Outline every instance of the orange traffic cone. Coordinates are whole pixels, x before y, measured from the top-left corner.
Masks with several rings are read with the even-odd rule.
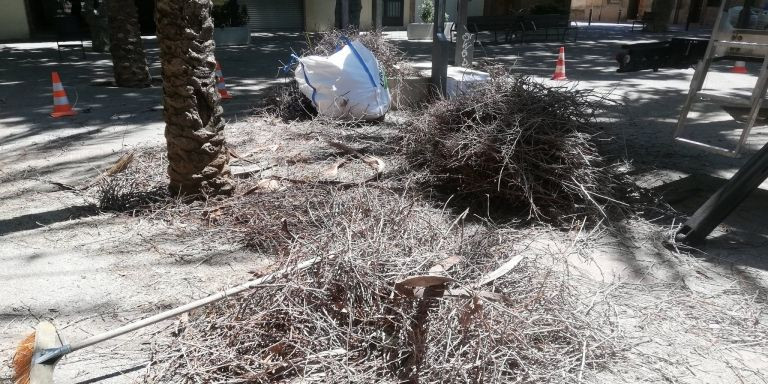
[[[733,73],[742,74],[747,74],[748,72],[745,61],[736,61],[734,65],[729,72]]]
[[[215,73],[217,80],[217,89],[222,99],[231,99],[232,97],[226,89],[225,80],[223,76],[220,64],[219,64],[217,60],[216,65]]]
[[[565,72],[565,58],[564,47],[560,47],[556,65],[555,73],[553,75],[551,79],[554,80],[567,80]]]
[[[52,72],[53,103],[53,112],[49,115],[56,118],[67,116],[73,116],[77,114],[77,112],[73,110],[69,103],[68,98],[62,84],[58,72]]]

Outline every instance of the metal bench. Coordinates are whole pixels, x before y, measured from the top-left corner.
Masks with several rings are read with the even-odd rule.
[[[515,25],[519,22],[517,17],[513,16],[474,16],[467,18],[467,28],[469,32],[476,34],[482,32],[492,32],[494,35],[494,42],[498,42],[498,33],[501,32],[505,34],[505,41],[509,41],[509,35],[512,31],[520,29]]]
[[[59,59],[63,59],[61,49],[63,47],[80,47],[82,53],[82,57],[86,59],[86,55],[83,40],[84,42],[84,35],[78,17],[71,15],[60,15],[55,17],[56,40]]]
[[[640,25],[641,27],[640,31],[646,31],[649,23],[653,22],[653,13],[651,12],[646,12],[642,15],[641,19],[632,21],[631,31],[633,32],[635,29],[636,25]]]
[[[572,25],[568,15],[549,14],[547,15],[530,15],[525,17],[522,23],[525,29],[524,33],[521,36],[523,40],[527,37],[534,36],[539,36],[543,34],[545,40],[549,40],[550,35],[554,33],[554,36],[561,41],[565,41],[567,35],[570,31],[574,31],[574,41],[578,39],[578,25]]]

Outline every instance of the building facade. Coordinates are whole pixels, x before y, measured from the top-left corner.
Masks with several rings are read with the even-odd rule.
[[[333,28],[336,20],[335,15],[336,0],[239,0],[239,3],[247,6],[249,15],[249,26],[252,31],[286,32],[323,31]],[[3,0],[4,12],[0,14],[0,41],[51,38],[55,36],[54,18],[59,13],[73,9],[73,2],[81,0]],[[421,2],[430,0],[351,0],[360,2],[360,27],[365,30],[373,28],[375,23],[373,9],[375,2],[379,1],[382,7],[382,21],[384,26],[392,29],[405,28],[408,23],[421,21],[417,14]],[[136,0],[143,33],[154,34],[154,0]],[[473,16],[483,15],[487,3],[505,0],[470,0],[469,14]],[[455,18],[457,5],[457,0],[447,0],[447,12],[451,18]]]
[[[0,13],[0,39],[11,40],[26,39],[30,36],[29,24],[27,18],[26,0],[2,0],[2,4],[4,5],[4,9],[2,13]]]
[[[651,11],[653,0],[572,0],[571,9],[571,20],[585,22],[590,19],[594,22],[603,22],[614,23],[641,19],[644,13]],[[720,0],[676,0],[668,21],[672,24],[685,24],[689,22],[702,27],[710,27],[714,24],[719,8]]]

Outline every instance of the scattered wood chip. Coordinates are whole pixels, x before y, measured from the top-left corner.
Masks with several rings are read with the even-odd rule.
[[[414,276],[411,276],[400,281],[395,284],[406,287],[428,287],[440,285],[450,282],[455,282],[455,280],[451,278],[446,276],[430,275],[418,275]]]
[[[368,165],[379,174],[383,172],[385,168],[385,162],[381,159],[375,156],[362,154],[360,151],[353,148],[342,143],[333,141],[327,141],[328,145],[350,155],[354,156],[360,159]]]
[[[489,301],[496,302],[505,302],[509,301],[505,295],[493,292],[485,291],[472,291],[461,288],[456,289],[450,289],[445,291],[444,296],[454,298],[473,298],[478,297]]]
[[[447,274],[447,271],[452,267],[461,262],[462,258],[458,256],[452,256],[441,260],[431,268],[430,267],[429,274]]]
[[[381,159],[377,157],[369,155],[367,155],[361,159],[380,175],[385,169],[385,162]]]
[[[238,159],[251,164],[256,164],[256,163],[243,157],[236,152],[233,148],[229,148],[228,146],[229,155],[234,158]]]
[[[64,190],[76,190],[78,189],[74,186],[67,184],[59,182],[47,180],[42,180],[48,183],[56,186]]]
[[[235,178],[243,179],[251,177],[256,174],[275,167],[276,165],[274,164],[263,166],[253,163],[253,165],[245,166],[232,166],[230,167],[232,175]]]
[[[251,187],[243,193],[243,196],[249,195],[256,192],[260,191],[269,192],[277,191],[282,189],[286,186],[280,180],[272,178],[266,178],[258,181],[255,186]]]
[[[327,141],[328,145],[338,150],[347,154],[356,156],[360,158],[364,156],[362,153],[355,149],[347,145],[340,142],[332,141]]]
[[[339,168],[346,163],[347,159],[342,158],[340,159],[339,159],[326,169],[323,173],[324,176],[332,179],[337,177],[338,175]]]
[[[489,283],[503,276],[509,272],[521,262],[525,257],[524,253],[513,257],[501,266],[495,270],[482,276],[479,281],[474,286],[479,287]]]

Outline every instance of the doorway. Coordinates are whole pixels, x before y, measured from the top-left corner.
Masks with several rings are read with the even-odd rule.
[[[382,17],[382,26],[403,26],[404,8],[404,0],[383,0],[384,11]]]
[[[638,19],[639,9],[639,4],[638,0],[629,0],[626,18],[629,20],[636,20]]]

